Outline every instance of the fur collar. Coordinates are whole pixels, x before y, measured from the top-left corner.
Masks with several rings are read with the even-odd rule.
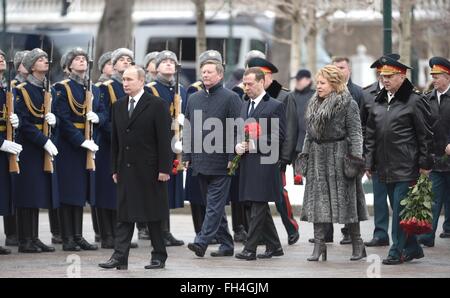
[[[277,98],[279,94],[282,89],[282,85],[275,80],[273,80],[271,84],[267,89],[266,92],[273,98]]]
[[[307,108],[306,115],[306,120],[308,128],[314,138],[320,138],[322,137],[329,122],[338,112],[347,107],[350,102],[352,98],[348,90],[345,90],[342,94],[338,94],[335,92],[331,93],[326,99],[321,99],[316,92],[310,101]]]
[[[406,102],[408,101],[411,94],[413,93],[417,93],[417,91],[410,81],[406,78],[400,87],[397,91],[394,96],[394,99]],[[375,100],[375,101],[379,102],[383,101],[387,101],[387,92],[385,88],[383,88]]]

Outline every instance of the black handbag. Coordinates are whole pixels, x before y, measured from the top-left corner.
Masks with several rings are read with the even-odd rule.
[[[357,157],[350,154],[348,154],[344,156],[344,173],[345,177],[350,178],[354,178],[358,176],[362,176],[364,174],[365,166],[365,162],[364,158]]]

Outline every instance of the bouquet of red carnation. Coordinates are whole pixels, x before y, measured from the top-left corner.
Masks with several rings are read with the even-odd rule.
[[[303,183],[303,179],[302,175],[298,174],[296,176],[295,174],[294,181],[294,185],[302,185]]]
[[[249,139],[256,140],[257,140],[261,134],[261,126],[256,122],[251,122],[253,123],[249,123],[244,126],[244,138],[245,142],[249,142],[251,140]],[[241,155],[236,155],[233,159],[231,163],[231,167],[229,168],[228,175],[235,175],[235,172],[238,167],[241,157]]]
[[[423,234],[432,232],[432,210],[431,212],[433,195],[432,190],[432,183],[428,176],[421,174],[417,183],[413,186],[411,186],[407,195],[400,203],[404,208],[400,214],[401,218],[400,225],[407,234]]]
[[[179,160],[176,159],[174,160],[173,161],[172,174],[175,175],[179,174],[178,173]]]

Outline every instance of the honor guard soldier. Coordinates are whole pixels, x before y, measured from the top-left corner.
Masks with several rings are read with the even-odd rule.
[[[153,82],[156,78],[157,74],[156,65],[156,58],[159,53],[160,52],[155,51],[148,53],[144,58],[144,69],[146,72],[146,84]]]
[[[112,55],[112,51],[108,51],[101,55],[98,61],[98,68],[101,73],[101,74],[95,86],[100,87],[101,83],[105,82],[111,79],[112,76],[114,71],[111,60]]]
[[[64,79],[67,79],[69,77],[70,73],[67,66],[67,53],[66,53],[61,56],[60,65],[63,72]]]
[[[179,88],[179,94],[181,101],[181,113],[184,113],[186,105],[186,89],[182,86],[176,86],[175,74],[177,71],[178,60],[176,54],[168,50],[164,50],[157,55],[155,59],[157,72],[156,80],[144,86],[146,91],[155,96],[160,97],[168,103],[170,107],[170,113],[173,117],[175,108],[174,101],[177,92],[177,88]],[[183,171],[177,170],[177,174],[171,174],[170,180],[168,181],[169,207],[171,209],[182,208],[184,205],[183,180]],[[170,218],[163,227],[165,235],[166,246],[179,246],[184,244],[184,242],[175,238],[170,231]],[[183,114],[180,114],[177,120],[179,125],[183,125]],[[176,158],[176,154],[174,154],[174,161]]]
[[[123,73],[133,62],[134,56],[131,50],[124,48],[119,48],[112,52],[110,60],[114,71],[110,80],[105,81],[100,87],[100,95],[102,104],[106,112],[107,118],[105,124],[99,127],[98,140],[99,150],[96,154],[96,205],[97,217],[100,231],[101,247],[110,249],[114,248],[115,231],[117,223],[116,215],[117,205],[117,198],[116,185],[111,178],[111,107],[117,100],[126,95],[123,88],[122,77]],[[138,225],[140,240],[142,237],[149,239],[148,231],[145,224]],[[104,71],[107,66],[108,61],[106,56],[103,69]],[[131,248],[137,248],[137,243],[131,243]],[[99,62],[99,68],[103,61],[103,60]]]
[[[293,210],[289,198],[287,190],[284,188],[286,184],[285,174],[287,161],[283,161],[281,171],[283,187],[280,191],[280,200],[276,201],[276,206],[288,235],[288,244],[291,245],[297,242],[299,238],[299,231],[298,233],[299,226],[293,215]],[[249,60],[248,65],[249,68],[254,67],[259,67],[265,74],[264,89],[271,97],[276,99],[279,101],[284,102],[287,97],[289,90],[283,87],[280,83],[273,79],[272,75],[278,72],[277,67],[267,60],[259,57],[256,57]]]
[[[389,211],[387,190],[384,184],[380,183],[378,176],[376,172],[372,172],[372,179],[374,199],[374,224],[375,226],[372,240],[363,243],[368,247],[379,246],[389,246]],[[369,67],[377,70],[376,71],[377,81],[363,89],[363,96],[360,108],[361,122],[363,134],[365,138],[365,133],[367,121],[371,108],[377,95],[384,88],[380,74],[383,65],[381,63],[379,58]],[[397,54],[388,54],[388,56],[396,60],[398,60],[400,56]],[[389,202],[391,207],[393,202]]]
[[[22,66],[22,61],[24,57],[29,51],[18,51],[14,57],[14,66],[16,73],[16,77],[11,81],[11,85],[13,89],[13,92],[15,92],[15,87],[19,84],[25,82],[28,75],[28,71]],[[5,244],[7,246],[18,246],[16,227],[16,215],[6,215],[3,217],[5,237],[6,235]],[[2,87],[6,88],[6,84]]]
[[[440,235],[441,238],[450,238],[450,164],[448,160],[450,153],[450,61],[442,57],[434,57],[429,60],[429,65],[431,69],[430,73],[432,77],[434,89],[426,95],[430,103],[433,122],[433,152],[435,156],[435,162],[430,177],[432,182],[433,200],[432,210],[433,224],[433,231],[428,234],[420,235],[418,241],[422,244],[428,247],[433,247],[440,214],[443,206],[444,208],[444,215],[443,231]]]
[[[53,209],[59,207],[59,199],[58,186],[55,165],[55,159],[58,152],[56,147],[57,125],[57,120],[52,111],[54,104],[54,90],[50,86],[50,80],[46,75],[49,71],[50,65],[47,53],[36,47],[26,55],[22,63],[30,74],[26,82],[18,85],[16,91],[16,109],[20,122],[16,139],[24,147],[20,155],[20,174],[14,179],[15,199],[15,204],[17,212],[17,229],[19,241],[18,251],[26,253],[53,252],[54,248],[46,245],[38,239],[39,217],[39,209]]]
[[[6,56],[4,52],[0,50],[0,106],[1,110],[0,117],[0,188],[2,192],[2,196],[0,196],[0,213],[4,218],[4,228],[6,236],[5,245],[17,244],[17,239],[15,224],[15,219],[13,207],[12,194],[12,179],[9,164],[9,158],[15,158],[22,150],[22,146],[12,140],[7,140],[7,125],[11,125],[10,129],[16,129],[19,125],[19,120],[17,115],[8,111],[7,95],[10,97],[10,104],[14,105],[12,91],[12,83],[10,80],[9,89],[4,77],[6,69]],[[0,255],[11,254],[10,250],[0,246]]]
[[[63,244],[63,251],[96,250],[98,246],[88,243],[82,236],[83,216],[83,208],[86,202],[95,207],[95,165],[87,166],[88,161],[92,163],[93,156],[98,149],[98,145],[94,141],[94,131],[91,131],[89,136],[85,134],[86,129],[95,130],[98,125],[102,125],[106,119],[102,105],[100,105],[98,88],[89,86],[90,78],[86,76],[89,58],[87,52],[80,48],[75,48],[68,52],[66,56],[67,67],[70,72],[69,78],[54,85],[57,95],[55,112],[60,121],[59,130],[60,134],[58,142],[59,152],[59,159],[57,165],[61,207],[59,211]]]
[[[392,204],[392,242],[387,258],[383,260],[383,264],[390,265],[395,265],[424,257],[423,250],[420,246],[415,235],[407,235],[400,226],[400,213],[404,207],[400,203],[406,196],[410,186],[417,181],[420,173],[428,174],[432,166],[431,149],[432,138],[430,105],[425,97],[411,83],[406,77],[407,70],[411,68],[387,56],[383,56],[380,60],[382,67],[380,73],[383,81],[384,87],[377,96],[371,109],[366,127],[365,154],[367,175],[369,178],[372,171],[377,172],[380,182],[385,185]]]

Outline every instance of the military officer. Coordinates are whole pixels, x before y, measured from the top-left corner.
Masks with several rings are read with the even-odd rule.
[[[44,152],[48,153],[55,165],[58,152],[56,145],[57,127],[57,119],[54,113],[49,112],[44,115],[44,97],[50,88],[49,95],[54,98],[54,89],[49,87],[46,75],[49,69],[48,56],[42,49],[35,48],[26,55],[22,62],[23,66],[27,69],[30,74],[25,82],[16,86],[16,110],[21,123],[18,129],[16,140],[24,147],[20,155],[20,174],[14,179],[15,199],[15,204],[17,212],[17,229],[19,241],[18,251],[24,253],[53,252],[55,249],[42,243],[38,237],[39,219],[39,208],[46,209],[59,208],[59,197],[56,171],[44,171]],[[52,133],[47,137],[43,132],[44,121],[48,124]],[[54,100],[52,100],[52,112],[54,109]]]
[[[186,89],[182,86],[176,86],[175,75],[178,62],[176,54],[170,51],[166,50],[158,54],[155,59],[155,64],[157,72],[156,79],[152,82],[145,85],[145,90],[155,96],[163,98],[170,106],[170,112],[173,116],[174,106],[174,99],[177,87],[178,88],[181,102],[181,113],[185,111],[186,103]],[[178,171],[177,174],[172,174],[168,183],[169,205],[170,209],[182,208],[184,205],[183,180],[183,171]],[[170,217],[163,227],[163,231],[165,232],[165,237],[166,246],[179,246],[184,244],[184,242],[175,238],[170,231]],[[181,114],[178,120],[181,126],[183,123],[183,115]],[[174,154],[173,159],[176,160],[176,154]]]
[[[114,71],[111,60],[112,55],[112,51],[107,51],[101,55],[98,61],[98,68],[101,73],[101,74],[96,85],[98,87],[99,87],[101,83],[105,82],[111,79],[112,75]]]

